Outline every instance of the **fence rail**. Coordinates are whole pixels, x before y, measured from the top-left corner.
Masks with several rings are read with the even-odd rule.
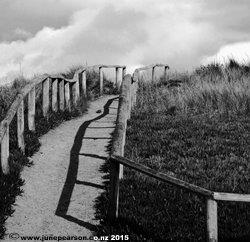
[[[130,75],[126,75],[123,80],[119,102],[118,115],[114,136],[114,140],[110,160],[111,169],[110,174],[110,199],[109,218],[114,221],[119,215],[119,181],[123,176],[121,175],[122,165],[166,183],[171,184],[179,188],[185,189],[206,198],[207,220],[207,240],[210,242],[214,242],[218,241],[218,212],[217,201],[240,202],[250,202],[250,194],[240,194],[230,193],[214,192],[184,181],[163,173],[157,172],[150,168],[132,161],[124,157],[124,150],[126,135],[127,120],[130,118],[130,113],[136,101],[136,94],[138,87],[139,76],[141,71],[152,69],[152,80],[154,80],[154,69],[156,66],[160,67],[164,67],[165,75],[168,68],[168,66],[163,64],[156,64],[145,67],[136,69],[131,77]]]
[[[24,100],[28,95],[28,103],[27,107],[28,111],[28,129],[35,132],[36,94],[36,87],[38,84],[42,84],[42,110],[44,118],[48,116],[48,112],[51,106],[52,111],[65,110],[71,110],[71,100],[73,105],[76,105],[80,97],[80,93],[85,98],[87,94],[86,71],[93,69],[98,69],[100,76],[100,95],[103,95],[103,68],[116,68],[116,84],[119,89],[121,84],[118,77],[119,70],[121,68],[124,76],[126,71],[126,66],[116,65],[94,65],[96,66],[82,68],[76,71],[72,79],[68,79],[61,75],[43,75],[35,78],[19,92],[9,109],[5,117],[0,124],[0,141],[1,155],[0,159],[1,163],[1,172],[5,174],[9,174],[9,165],[8,161],[9,155],[9,126],[16,114],[17,118],[17,135],[18,147],[24,152],[25,148],[24,135]],[[50,91],[52,96],[50,101]],[[52,83],[52,87],[50,87],[50,82]]]
[[[158,172],[148,167],[138,163],[136,163],[124,157],[119,156],[111,155],[110,160],[112,162],[116,162],[139,172],[147,175],[163,182],[168,183],[195,193],[202,196],[210,198],[213,198],[213,192],[195,185],[176,178],[172,176],[165,174],[161,172]]]

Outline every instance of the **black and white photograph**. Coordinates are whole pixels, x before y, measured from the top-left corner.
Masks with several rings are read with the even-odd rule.
[[[30,0],[0,0],[0,241],[8,242],[31,241],[78,241],[221,242],[250,242],[250,0]]]

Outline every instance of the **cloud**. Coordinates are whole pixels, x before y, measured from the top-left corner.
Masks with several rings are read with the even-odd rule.
[[[146,30],[140,29],[140,25],[144,20],[144,13],[137,12],[132,9],[121,11],[116,10],[112,5],[108,5],[99,10],[84,9],[75,13],[71,19],[69,25],[59,28],[45,27],[32,37],[24,41],[16,41],[1,43],[0,48],[1,55],[0,60],[0,67],[1,71],[0,75],[3,77],[12,73],[11,78],[13,78],[13,72],[20,72],[20,67],[22,73],[26,76],[31,76],[34,74],[46,72],[59,72],[64,71],[74,65],[82,64],[87,62],[90,65],[101,63],[109,64],[114,63],[122,63],[129,62],[133,64],[133,59],[136,60],[132,53],[131,59],[131,51],[135,50],[137,46],[144,42],[147,38]],[[18,32],[24,34],[20,29]],[[132,20],[133,26],[130,26]]]
[[[147,65],[156,62],[166,63],[173,69],[191,69],[199,64],[212,59],[216,56],[223,56],[227,53],[240,53],[246,52],[246,55],[240,54],[236,57],[246,56],[250,49],[244,44],[250,41],[249,24],[250,17],[247,11],[250,7],[250,2],[245,0],[236,1],[220,0],[195,0],[189,1],[185,0],[173,1],[158,0],[157,4],[152,0],[83,0],[24,0],[1,0],[0,5],[0,67],[1,71],[0,77],[9,76],[13,77],[13,73],[22,71],[26,76],[44,72],[59,72],[64,71],[73,65],[86,62],[90,65],[103,63],[108,64],[126,64],[131,72],[135,66]]]
[[[68,21],[72,14],[78,10],[84,7],[84,2],[89,5],[89,1],[71,0],[30,0],[0,0],[0,41],[11,41],[18,40],[14,34],[15,29],[21,29],[31,33],[34,35],[44,27],[48,27],[59,28],[68,24]]]
[[[241,43],[237,43],[228,45],[221,47],[219,51],[214,55],[206,57],[202,60],[203,65],[204,64],[207,64],[213,62],[224,63],[228,62],[229,59],[235,59],[237,62],[246,64],[249,63],[250,59],[250,42],[239,42]]]

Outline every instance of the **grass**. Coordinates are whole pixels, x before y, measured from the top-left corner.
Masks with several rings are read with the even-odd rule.
[[[125,151],[125,157],[130,158],[134,161],[194,184],[216,191],[243,193],[250,193],[250,118],[249,114],[250,96],[249,68],[232,60],[226,65],[213,64],[200,67],[190,74],[170,73],[167,79],[162,78],[155,83],[141,82],[137,96],[137,104],[128,123]],[[129,234],[133,241],[206,241],[206,212],[204,199],[181,189],[162,183],[125,168],[125,175],[120,187],[120,217],[115,224],[110,224],[106,217],[107,210],[103,207],[108,205],[108,193],[104,193],[99,199],[106,205],[98,205],[98,216],[103,219],[102,229],[108,234]],[[249,241],[250,213],[250,205],[246,203],[224,202],[218,202],[219,241]]]
[[[35,152],[39,150],[40,145],[39,138],[41,136],[65,121],[81,115],[87,110],[89,101],[97,97],[99,93],[99,74],[93,71],[91,72],[87,72],[87,94],[88,96],[86,100],[81,98],[75,107],[70,111],[63,111],[53,112],[50,110],[47,118],[43,117],[42,110],[42,84],[36,85],[36,110],[35,121],[36,131],[34,132],[28,130],[27,115],[28,112],[27,107],[27,96],[24,100],[25,108],[24,112],[25,116],[25,129],[24,134],[25,144],[26,144],[24,153],[18,148],[17,141],[17,135],[16,115],[10,125],[10,155],[9,159],[10,169],[10,174],[6,175],[0,173],[0,239],[3,238],[5,231],[4,225],[6,220],[14,211],[13,205],[15,202],[16,196],[22,194],[22,186],[24,182],[21,178],[20,174],[24,166],[28,166],[32,165],[32,161],[28,157],[32,156]],[[7,87],[0,87],[0,120],[3,120],[11,104],[14,100],[16,96],[20,91],[29,81],[22,79],[20,80],[15,80],[11,86]],[[117,92],[112,83],[105,77],[104,84],[104,93],[110,94]],[[68,78],[73,78],[69,75],[73,75],[76,68],[72,68],[70,72],[63,74]],[[50,97],[51,99],[51,92]]]

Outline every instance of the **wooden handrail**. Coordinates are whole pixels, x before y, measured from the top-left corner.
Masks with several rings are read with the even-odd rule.
[[[47,74],[36,77],[18,93],[7,112],[5,118],[1,121],[0,126],[1,164],[2,170],[5,175],[9,172],[8,162],[9,152],[9,126],[15,115],[17,115],[17,131],[18,145],[23,152],[25,147],[24,138],[24,99],[28,94],[28,126],[30,130],[35,130],[35,89],[37,85],[42,83],[42,106],[43,114],[46,118],[51,105],[52,111],[57,111],[59,106],[59,110],[64,110],[66,104],[66,109],[71,110],[71,104],[70,99],[71,97],[70,92],[71,88],[73,92],[73,104],[76,105],[80,96],[80,82],[82,88],[81,92],[84,97],[86,97],[86,71],[90,70],[93,68],[98,68],[100,73],[100,96],[103,92],[103,77],[102,68],[116,68],[116,70],[120,68],[125,72],[126,70],[126,66],[118,65],[95,65],[81,68],[75,71],[73,78],[69,79],[60,74],[52,75]],[[50,80],[52,83],[52,99],[50,104],[49,91],[50,93]],[[58,92],[59,94],[59,100],[57,100]],[[116,71],[116,75],[118,75],[118,71]],[[118,76],[116,76],[116,80],[118,80]]]
[[[133,74],[133,80],[135,83],[138,79],[139,81],[139,75],[140,71],[145,71],[151,69],[152,75],[152,82],[156,81],[155,80],[155,68],[158,67],[164,67],[164,77],[167,78],[167,69],[169,69],[169,66],[165,64],[163,64],[157,63],[159,64],[154,64],[147,66],[139,68],[136,69]]]
[[[96,67],[99,68],[121,68],[126,69],[126,66],[116,65],[94,65],[96,66],[91,66],[78,69],[75,73],[73,78],[72,79],[68,79],[64,77],[65,76],[59,74],[49,75],[47,74],[36,77],[32,79],[30,83],[23,88],[17,96],[10,107],[5,117],[1,122],[1,124],[4,123],[10,123],[16,113],[18,107],[21,102],[35,86],[41,83],[47,79],[47,78],[64,80],[65,82],[74,83],[78,81],[78,75],[83,72],[91,69]],[[1,143],[5,130],[4,125],[0,125],[0,143]]]
[[[204,196],[208,198],[213,198],[213,192],[204,188],[195,185],[176,178],[174,177],[161,172],[158,172],[148,167],[138,163],[136,163],[126,158],[121,156],[111,155],[110,158],[111,162],[116,162],[139,172],[147,175],[163,182],[171,184],[181,188],[183,188],[194,193]]]
[[[195,193],[198,194],[203,195],[203,196],[212,198],[217,201],[246,202],[250,202],[250,194],[225,193],[219,192],[215,192],[181,180],[174,177],[161,172],[158,172],[148,167],[138,163],[136,163],[126,158],[121,156],[111,155],[110,160],[118,163],[144,174],[167,183],[169,183],[178,187],[180,187]]]
[[[138,68],[134,71],[144,71],[152,68],[159,67],[164,67],[168,69],[169,69],[169,66],[165,64],[163,64],[157,63],[159,64],[154,64],[139,68]]]
[[[187,190],[202,196],[206,198],[207,220],[207,240],[210,242],[214,242],[218,241],[218,211],[217,201],[240,202],[250,202],[250,194],[244,194],[228,193],[216,192],[203,188],[168,175],[154,170],[150,168],[140,164],[134,162],[128,159],[123,157],[123,151],[116,153],[112,152],[109,160],[110,160],[111,169],[110,176],[110,197],[111,201],[110,202],[109,217],[112,221],[118,217],[119,191],[119,171],[120,173],[119,165],[126,166],[141,173],[145,174],[156,179],[173,185]],[[152,82],[155,78],[154,71],[155,67],[164,67],[164,73],[165,79],[167,74],[166,70],[170,68],[163,64],[154,64],[152,65],[136,69],[131,77],[130,94],[131,95],[125,94],[126,100],[123,100],[122,102],[130,104],[130,112],[136,100],[136,93],[138,86],[139,76],[141,71],[147,70],[152,68]],[[118,138],[115,138],[120,140],[119,146],[124,148],[125,142],[125,132],[123,128],[123,132],[120,133]],[[126,123],[130,116],[130,113],[126,115],[129,117],[120,121],[122,122],[117,122],[117,126],[126,127]],[[118,109],[118,115],[123,116],[119,112],[125,112],[121,109]],[[124,95],[123,90],[120,95]],[[122,100],[119,100],[119,106],[121,101]],[[114,149],[114,143],[113,146]]]
[[[244,194],[230,193],[214,192],[213,196],[214,200],[221,201],[238,202],[250,202],[250,194]]]
[[[126,66],[118,65],[99,65],[99,67],[106,68],[122,68],[120,69],[125,68],[126,68]]]

